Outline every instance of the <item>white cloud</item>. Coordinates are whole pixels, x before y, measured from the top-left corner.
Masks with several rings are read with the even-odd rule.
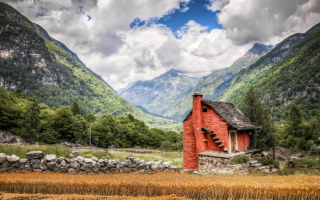
[[[148,26],[136,26],[130,29],[130,24],[136,20],[152,22],[152,19],[160,18],[176,11],[187,12],[187,3],[191,0],[139,0],[135,1],[113,0],[88,1],[82,0],[65,0],[27,1],[7,1],[32,21],[41,25],[54,38],[62,42],[79,56],[82,61],[91,69],[100,75],[110,84],[117,89],[125,86],[129,83],[138,80],[148,80],[160,75],[171,68],[189,72],[206,71],[230,66],[234,61],[245,53],[256,42],[275,44],[291,34],[297,32],[304,32],[319,21],[319,0],[300,1],[300,0],[212,0],[206,8],[213,11],[221,10],[218,18],[224,29],[214,29],[208,32],[207,27],[204,27],[191,20],[175,34],[167,27],[160,24],[152,24]],[[87,15],[92,16],[89,22]]]
[[[233,41],[235,44],[240,45],[246,44],[252,42],[260,42],[264,43],[273,42],[278,42],[291,34],[298,32],[303,32],[305,31],[320,20],[320,0],[238,0],[231,0],[228,4],[222,4],[228,1],[221,0],[223,1],[213,1],[211,6],[207,7],[212,10],[220,9],[221,13],[217,15],[220,22],[226,30],[227,38]]]

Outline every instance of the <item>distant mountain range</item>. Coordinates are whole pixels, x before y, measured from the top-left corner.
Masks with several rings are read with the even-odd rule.
[[[106,114],[111,114],[115,116],[122,116],[131,113],[136,117],[153,126],[154,128],[157,124],[171,124],[163,128],[173,127],[175,121],[166,119],[146,112],[121,98],[112,88],[109,84],[91,70],[79,59],[77,55],[68,48],[62,43],[54,39],[40,26],[32,22],[12,7],[4,3],[0,3],[0,85],[6,89],[13,91],[19,88],[27,96],[35,96],[42,102],[51,107],[58,107],[63,105],[70,106],[73,101],[77,101],[84,113],[93,113],[99,116]]]
[[[197,83],[201,77],[208,74],[207,72],[200,72],[190,73],[172,69],[158,77],[151,80],[145,81],[138,81],[134,83],[130,84],[124,89],[118,90],[118,94],[126,100],[136,105],[143,107],[151,112],[161,115],[165,113],[170,106],[185,93],[189,90],[193,88]]]
[[[196,92],[201,92],[204,96],[204,98],[212,100],[221,94],[228,85],[232,78],[242,69],[247,67],[258,60],[262,56],[269,52],[274,46],[270,45],[265,45],[256,43],[245,55],[235,61],[230,67],[213,71],[210,75],[201,78],[199,82],[190,90],[179,98],[167,111],[164,115],[165,116],[173,117],[181,120],[189,113],[192,107],[192,100],[191,96]]]

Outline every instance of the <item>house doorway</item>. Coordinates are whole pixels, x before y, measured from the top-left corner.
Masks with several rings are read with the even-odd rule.
[[[229,140],[230,147],[230,151],[238,150],[237,139],[237,134],[236,130],[230,130],[229,133],[229,138],[230,142]]]

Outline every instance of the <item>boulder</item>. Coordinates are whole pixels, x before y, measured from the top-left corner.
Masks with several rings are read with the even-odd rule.
[[[95,162],[91,159],[84,159],[84,163],[92,163]]]
[[[56,155],[52,154],[48,155],[47,154],[44,158],[44,160],[46,160],[48,162],[55,161],[56,159]]]
[[[22,164],[26,164],[28,161],[28,159],[19,159],[19,163]]]
[[[111,145],[110,145],[106,148],[111,149],[118,149],[119,147],[120,146],[116,143]]]
[[[97,166],[97,162],[93,161],[92,164],[93,167],[96,167]]]
[[[80,156],[77,156],[75,159],[75,161],[79,162],[81,164],[85,163],[84,162],[84,158]]]
[[[126,162],[119,162],[116,166],[116,168],[122,168],[126,165],[123,164]]]
[[[8,160],[4,160],[1,164],[0,162],[0,168],[7,168],[9,165],[9,161]]]
[[[68,171],[69,174],[73,174],[76,173],[76,170],[72,168],[69,168]]]
[[[1,143],[4,144],[19,144],[24,145],[22,144],[26,144],[28,143],[24,140],[11,135],[5,133],[1,131],[0,132],[0,145]]]
[[[46,163],[47,167],[52,170],[57,170],[58,169],[58,165],[55,161],[51,161],[51,162]]]
[[[6,155],[5,155],[1,157],[0,158],[0,164],[4,162],[5,160],[9,162],[11,162],[11,157]]]
[[[162,164],[164,168],[170,168],[172,166],[172,162],[168,161],[170,162],[165,162]]]
[[[30,162],[30,163],[32,167],[32,168],[37,169],[41,168],[40,167],[40,164],[41,160],[39,159],[32,159]]]
[[[282,161],[287,161],[287,160],[284,156],[280,155],[276,155],[276,157],[275,158]]]
[[[40,164],[40,169],[44,171],[48,169],[47,165],[45,164]]]
[[[72,159],[73,158],[81,155],[80,154],[78,151],[72,151],[73,152],[69,155]]]
[[[100,163],[104,163],[104,160],[103,159],[99,159],[98,163],[99,162]]]
[[[60,166],[59,171],[62,172],[68,172],[68,168],[65,166]]]
[[[63,157],[61,157],[59,158],[55,161],[59,164],[66,159]]]
[[[138,162],[137,168],[145,168],[147,166],[145,162],[140,162],[139,164]]]
[[[20,167],[20,163],[17,161],[13,162],[12,161],[9,165],[9,167],[13,167],[17,168]]]
[[[92,157],[92,160],[96,162],[98,162],[100,160],[96,157]]]
[[[148,161],[150,162],[145,162],[146,166],[152,167],[150,166],[155,163],[154,162],[154,161]]]
[[[13,154],[11,157],[11,161],[9,162],[14,162],[19,161],[19,157],[17,157],[17,156]]]
[[[133,155],[128,155],[130,156],[126,157],[126,160],[131,160],[132,163],[134,161],[134,159]]]
[[[80,167],[80,164],[77,162],[75,161],[70,163],[70,167],[77,169],[81,168]]]
[[[60,164],[61,166],[65,167],[66,165],[66,161],[64,160],[62,160]]]
[[[28,159],[40,159],[44,157],[44,153],[43,155],[42,151],[33,151],[26,153],[27,160]]]
[[[93,167],[92,163],[85,163],[83,164],[82,164],[80,168],[83,169],[93,168]]]

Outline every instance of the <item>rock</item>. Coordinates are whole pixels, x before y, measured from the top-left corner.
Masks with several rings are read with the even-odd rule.
[[[41,160],[39,159],[32,159],[30,162],[30,163],[32,167],[32,168],[37,169],[41,168],[40,167],[40,164]]]
[[[1,131],[0,132],[0,145],[1,143],[4,144],[19,144],[24,145],[22,144],[26,144],[28,143],[24,140],[11,135],[5,133]]]
[[[65,160],[61,160],[63,161],[59,164],[64,167],[66,166],[66,161]]]
[[[0,164],[4,162],[5,160],[9,162],[11,161],[11,157],[6,155],[1,157],[0,158]]]
[[[104,161],[105,160],[101,159],[97,162],[100,163],[104,163]]]
[[[83,164],[82,164],[80,168],[83,169],[93,168],[93,167],[92,163],[85,163]]]
[[[98,162],[93,161],[92,164],[93,167],[96,167],[97,163]]]
[[[33,151],[26,153],[27,160],[28,159],[40,159],[44,157],[44,153],[43,155],[42,151]]]
[[[96,162],[98,162],[100,160],[96,157],[92,157],[92,160]]]
[[[70,159],[67,158],[63,159],[68,163],[70,163]]]
[[[6,154],[4,153],[0,153],[0,157],[6,156]]]
[[[280,155],[276,155],[276,157],[275,158],[282,161],[287,161],[287,160],[284,156]]]
[[[91,159],[84,159],[84,163],[92,163],[95,162]]]
[[[59,158],[55,161],[59,164],[66,159],[63,157],[61,157]]]
[[[105,166],[106,165],[109,163],[108,159],[104,159]]]
[[[71,162],[70,165],[70,167],[77,169],[81,168],[80,167],[80,164],[79,163],[75,161],[76,162]]]
[[[124,163],[125,167],[126,166],[133,164],[131,160],[125,160]]]
[[[116,168],[123,168],[124,167],[124,163],[126,162],[119,162],[116,166]]]
[[[116,143],[111,145],[110,145],[106,148],[111,149],[118,149],[119,147],[120,146]]]
[[[134,158],[132,154],[130,155],[127,157],[126,156],[126,160],[131,160],[132,163],[134,160]]]
[[[52,170],[57,170],[58,168],[58,166],[56,162],[55,161],[51,161],[51,162],[46,163],[47,167]]]
[[[154,161],[148,161],[150,162],[145,162],[146,167],[147,166],[152,166],[150,165],[154,164]]]
[[[68,172],[68,168],[64,166],[60,166],[59,171],[62,172]]]
[[[45,164],[40,164],[40,169],[44,171],[48,169],[47,165]]]
[[[17,157],[17,156],[13,154],[11,157],[11,161],[9,162],[14,162],[19,161],[19,157]]]
[[[78,151],[72,151],[73,152],[69,155],[72,159],[73,158],[81,155],[80,154]]]
[[[193,174],[198,174],[198,171],[194,171]]]
[[[270,159],[270,157],[267,152],[262,152],[262,154],[265,158]]]
[[[138,163],[137,168],[145,168],[147,166],[145,162],[140,162],[142,163]]]
[[[163,165],[164,168],[170,168],[172,164],[172,162],[168,161],[170,162],[164,162]]]
[[[1,164],[0,162],[0,168],[7,168],[9,165],[9,161],[8,160],[4,160]]]
[[[293,156],[298,157],[300,158],[306,156],[303,154],[296,154]]]
[[[84,158],[80,156],[77,156],[75,159],[75,161],[79,162],[81,164],[85,163],[84,162]]]
[[[76,170],[72,168],[69,168],[68,171],[69,174],[73,174],[76,173]]]
[[[28,162],[28,160],[26,159],[19,159],[19,163],[22,164],[24,164]]]
[[[20,165],[21,164],[17,161],[13,162],[12,161],[9,165],[9,167],[13,167],[18,168]]]
[[[45,160],[49,162],[57,160],[56,159],[56,155],[52,154],[48,155],[47,154],[44,158],[44,160]]]

